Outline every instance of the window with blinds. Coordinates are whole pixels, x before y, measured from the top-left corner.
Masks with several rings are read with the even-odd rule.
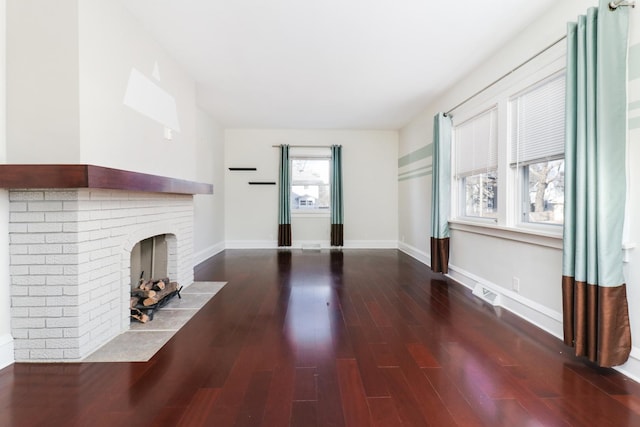
[[[498,184],[497,173],[498,159],[497,150],[498,146],[497,129],[497,108],[494,107],[458,125],[455,130],[456,152],[456,176],[460,184],[461,204],[461,214],[468,217],[497,218],[497,204]]]
[[[564,135],[565,113],[565,82],[564,73],[557,73],[512,98],[510,102],[511,112],[511,151],[510,162],[512,167],[516,168],[522,184],[521,188],[522,208],[521,213],[523,222],[550,224],[562,224],[564,213]]]
[[[545,160],[554,160],[564,157],[565,91],[565,80],[564,73],[558,73],[535,85],[511,100],[512,125],[511,144],[511,166],[528,164]]]

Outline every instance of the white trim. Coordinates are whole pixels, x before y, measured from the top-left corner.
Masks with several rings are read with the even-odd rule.
[[[15,362],[14,355],[14,342],[13,338],[11,334],[7,334],[0,336],[0,370],[14,363]]]
[[[403,242],[398,242],[398,249],[408,255],[412,257],[426,265],[431,266],[430,255],[423,251],[415,247],[410,245]]]
[[[273,240],[226,240],[225,243],[225,249],[278,249],[277,241]]]
[[[225,243],[226,242],[223,241],[204,249],[193,254],[193,265],[195,266],[205,261],[211,257],[221,252],[225,249]]]
[[[493,224],[463,221],[458,219],[454,220],[449,220],[450,229],[460,231],[520,242],[530,244],[557,249],[562,249],[563,240],[561,234],[555,233],[551,233],[538,230],[509,227]]]
[[[640,348],[633,346],[628,361],[624,365],[620,366],[614,367],[615,370],[637,382],[640,382]]]
[[[446,276],[472,290],[473,290],[477,283],[497,294],[501,296],[499,306],[507,310],[556,337],[562,340],[562,314],[543,305],[522,296],[522,295],[488,281],[482,278],[453,265],[449,264],[449,274]]]
[[[345,249],[398,249],[398,242],[395,240],[346,240],[342,248]],[[278,249],[277,241],[265,240],[234,240],[225,242],[225,249]],[[292,246],[286,248],[297,249],[316,247],[320,246],[320,249],[328,249],[332,248],[328,240],[297,240],[293,239]]]

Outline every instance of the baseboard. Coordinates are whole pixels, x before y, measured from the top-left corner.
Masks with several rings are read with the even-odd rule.
[[[449,264],[449,270],[448,277],[473,291],[477,284],[479,283],[499,296],[499,306],[511,312],[517,316],[558,338],[562,339],[563,330],[562,325],[562,315],[558,312],[526,298],[519,294],[499,286],[454,265]],[[410,245],[400,242],[398,245],[399,249],[412,257],[430,267],[430,256],[424,252]]]
[[[346,240],[343,249],[398,249],[397,241],[393,240]],[[232,241],[226,241],[225,246],[226,249],[274,249],[278,248],[276,241],[269,241],[236,240]],[[330,249],[330,242],[322,240],[294,240],[290,249],[305,249],[309,248]]]
[[[1,369],[14,363],[15,362],[14,355],[14,345],[13,338],[9,333],[4,335],[0,336],[0,369]]]
[[[557,338],[562,339],[563,330],[562,325],[562,314],[543,305],[524,297],[520,294],[492,283],[461,268],[450,264],[447,276],[469,289],[473,290],[476,284],[480,284],[494,293],[500,296],[500,306]]]
[[[223,241],[195,253],[194,252],[193,258],[193,262],[194,266],[199,264],[203,262],[213,256],[221,252],[225,249],[225,242]]]
[[[430,267],[430,255],[425,252],[403,242],[398,242],[398,249],[403,252],[421,262],[426,265]]]
[[[615,368],[614,369],[635,381],[640,383],[640,348],[636,347],[632,347],[631,353],[629,358],[627,362],[623,365]]]
[[[225,249],[277,249],[277,241],[265,240],[227,240],[225,243]]]

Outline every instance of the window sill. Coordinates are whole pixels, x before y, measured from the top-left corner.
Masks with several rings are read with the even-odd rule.
[[[292,211],[291,214],[292,218],[328,218],[330,217],[330,213],[327,209],[327,211]]]
[[[563,238],[561,233],[555,233],[551,232],[520,228],[502,226],[485,222],[481,223],[455,219],[449,221],[450,230],[455,230],[509,240],[562,250]]]

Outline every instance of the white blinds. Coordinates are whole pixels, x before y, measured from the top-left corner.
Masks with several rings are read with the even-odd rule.
[[[457,177],[461,177],[473,175],[497,169],[497,108],[493,108],[457,126],[455,130],[456,150],[456,156],[457,160],[456,173]]]
[[[511,148],[511,162],[512,166],[516,164],[524,165],[541,161],[557,159],[562,157],[564,153],[565,82],[564,73],[560,73],[542,82],[511,100],[512,123]]]

